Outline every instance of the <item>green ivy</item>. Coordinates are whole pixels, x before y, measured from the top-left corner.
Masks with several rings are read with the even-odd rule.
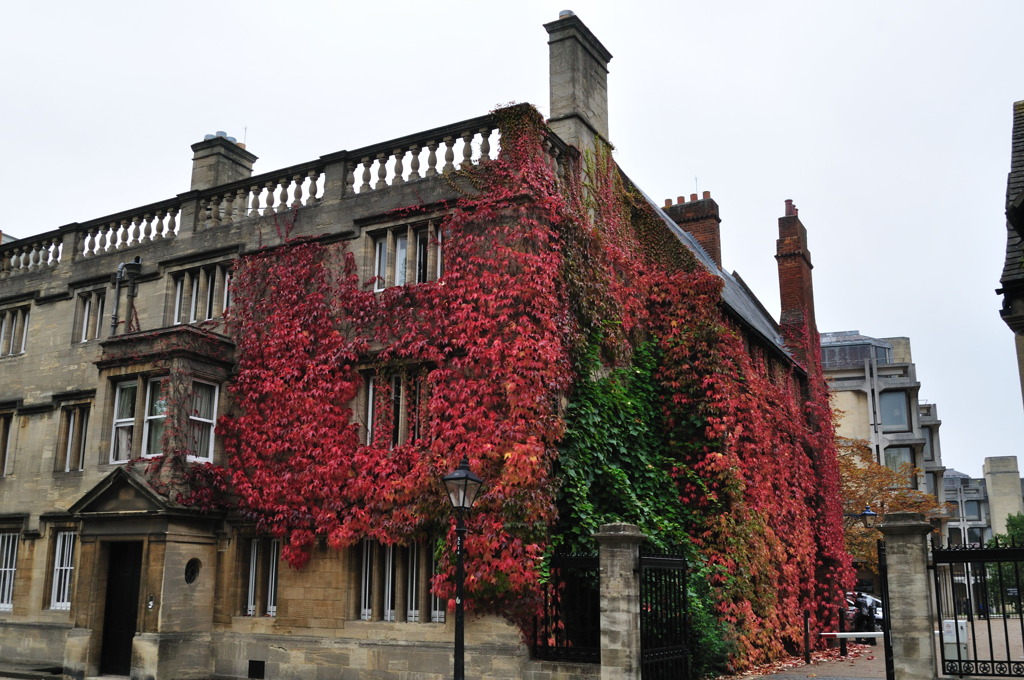
[[[601,341],[592,341],[577,371],[580,377],[568,408],[566,433],[559,458],[562,485],[559,505],[560,527],[555,542],[578,552],[595,550],[594,535],[602,524],[625,522],[638,526],[658,550],[677,550],[682,547],[692,565],[688,579],[692,677],[709,677],[722,672],[730,652],[725,624],[717,618],[706,572],[713,568],[703,562],[690,543],[685,527],[694,523],[689,510],[680,501],[671,471],[676,463],[663,453],[669,448],[659,434],[665,431],[654,373],[659,362],[655,346],[642,343],[634,352],[630,366],[610,370],[602,366],[600,354]]]

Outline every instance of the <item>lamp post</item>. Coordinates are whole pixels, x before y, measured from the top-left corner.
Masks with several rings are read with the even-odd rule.
[[[869,505],[866,505],[864,510],[859,515],[860,518],[864,527],[868,529],[873,529],[876,524],[878,515],[870,509]]]
[[[875,528],[877,522],[878,514],[871,510],[869,505],[865,505],[865,509],[860,513],[854,513],[844,514],[844,518],[855,519],[859,519],[863,527],[867,529],[871,529]],[[845,613],[847,607],[847,602],[844,596],[843,603],[840,608],[839,629],[842,633]],[[847,642],[845,638],[840,638],[840,653],[844,658],[847,654]]]
[[[464,538],[467,531],[464,522],[464,515],[471,507],[484,481],[470,471],[468,457],[464,456],[457,469],[442,478],[452,507],[456,515],[456,579],[454,680],[464,680],[464,611],[463,607],[464,569]]]

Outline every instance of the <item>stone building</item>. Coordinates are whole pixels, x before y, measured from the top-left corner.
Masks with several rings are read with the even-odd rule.
[[[486,163],[499,144],[495,116],[486,115],[350,151],[339,151],[287,168],[254,175],[255,155],[224,134],[194,144],[191,186],[170,199],[71,225],[0,247],[0,611],[0,659],[56,666],[74,678],[123,674],[138,678],[275,677],[444,677],[450,667],[451,622],[428,586],[433,567],[429,548],[362,545],[349,551],[319,550],[301,572],[284,566],[279,540],[256,534],[251,523],[231,514],[199,512],[167,494],[173,471],[158,470],[155,484],[141,471],[166,445],[165,429],[176,423],[179,444],[190,452],[185,464],[224,463],[225,451],[216,424],[232,407],[226,388],[235,364],[234,343],[222,321],[231,302],[233,263],[241,256],[282,243],[273,226],[281,214],[294,215],[293,236],[349,242],[362,278],[385,287],[438,280],[443,270],[443,244],[437,226],[460,193],[445,177],[457,169]],[[557,172],[572,152],[608,137],[605,77],[610,54],[577,18],[570,16],[547,25],[551,58],[551,134],[545,138],[545,158]],[[703,266],[723,279],[722,311],[742,329],[747,341],[792,366],[781,330],[739,279],[721,269],[717,206],[707,194],[665,206],[660,228],[694,252]],[[474,620],[468,631],[468,661],[474,676],[550,678],[595,674],[531,661],[516,629],[497,617]],[[798,323],[812,304],[806,231],[790,203],[780,223],[779,254],[785,318]],[[924,458],[929,444],[920,431],[915,383],[907,385],[904,419],[913,419],[911,454]],[[361,427],[372,425],[370,382],[358,396]]]
[[[1006,220],[1007,240],[1005,262],[1000,281],[1000,288],[995,292],[1003,296],[1001,316],[1014,334],[1022,387],[1022,396],[1024,396],[1024,100],[1014,103],[1011,151],[1011,162],[1006,191]]]

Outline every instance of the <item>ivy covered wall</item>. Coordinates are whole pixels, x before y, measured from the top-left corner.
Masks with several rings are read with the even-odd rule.
[[[503,614],[525,626],[537,608],[545,556],[556,546],[585,547],[600,523],[635,522],[657,545],[684,545],[696,562],[705,602],[726,632],[736,669],[776,657],[802,641],[800,612],[809,608],[815,631],[829,624],[852,573],[843,545],[833,432],[825,385],[813,359],[801,368],[756,344],[722,311],[720,279],[703,268],[637,191],[624,181],[606,149],[574,162],[557,181],[542,151],[544,121],[531,106],[501,108],[501,158],[458,173],[451,181],[471,188],[443,221],[444,275],[437,281],[374,290],[373,282],[360,279],[350,244],[299,241],[244,257],[236,266],[230,319],[239,365],[231,388],[236,414],[217,426],[227,437],[228,468],[220,475],[238,507],[265,531],[284,539],[284,558],[300,568],[320,542],[340,550],[366,537],[397,544],[454,531],[437,480],[466,456],[487,485],[467,521],[467,596],[474,607]],[[361,436],[353,406],[372,372],[378,422],[370,442]],[[405,441],[393,446],[394,386],[419,397],[405,400],[405,419],[419,424]],[[796,356],[813,357],[817,346],[813,328],[785,328]],[[440,574],[432,585],[439,594],[450,595],[449,574]]]

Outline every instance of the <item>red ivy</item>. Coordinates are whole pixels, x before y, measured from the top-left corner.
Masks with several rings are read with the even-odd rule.
[[[827,394],[816,362],[808,361],[809,400],[804,400],[800,371],[749,347],[720,311],[720,280],[699,266],[640,195],[627,186],[606,150],[597,150],[585,172],[568,157],[565,177],[557,181],[542,150],[546,127],[531,107],[500,109],[502,154],[498,159],[460,175],[475,189],[443,219],[444,275],[438,282],[393,287],[376,294],[360,279],[348,246],[295,242],[246,257],[236,266],[231,323],[237,344],[238,372],[231,388],[238,414],[222,423],[237,503],[263,530],[285,539],[284,557],[298,568],[318,541],[340,549],[366,536],[390,544],[417,540],[454,527],[437,481],[464,457],[487,484],[469,519],[467,586],[470,603],[525,624],[538,602],[541,559],[551,540],[557,486],[551,471],[564,429],[563,405],[572,392],[573,360],[587,343],[597,341],[608,366],[628,366],[635,343],[653,341],[662,359],[656,374],[666,425],[664,437],[680,502],[697,518],[690,537],[706,561],[721,616],[734,630],[739,668],[780,656],[802,638],[797,612],[810,608],[816,631],[831,617],[832,605],[850,578],[849,561],[842,548],[838,479]],[[389,375],[424,394],[420,411],[406,414],[422,423],[418,436],[393,447],[389,418],[383,418],[372,442],[362,441],[351,407],[368,372],[375,372],[378,413],[391,409]],[[803,343],[797,356],[812,356],[817,339],[787,328],[789,341]],[[433,583],[436,594],[450,595],[450,565]]]

